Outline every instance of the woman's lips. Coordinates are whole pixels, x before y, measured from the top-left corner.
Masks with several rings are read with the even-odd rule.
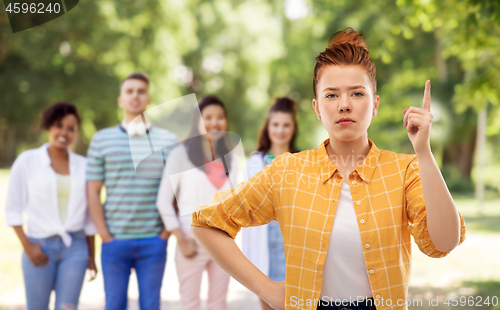
[[[342,126],[346,126],[351,124],[355,122],[352,121],[343,121],[336,123]]]

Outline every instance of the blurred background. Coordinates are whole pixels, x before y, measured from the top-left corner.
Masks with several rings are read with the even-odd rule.
[[[48,23],[13,34],[3,4],[0,4],[0,168],[0,205],[4,205],[10,165],[22,151],[42,145],[48,138],[38,129],[42,110],[56,101],[74,101],[82,116],[82,131],[75,150],[84,156],[92,136],[97,130],[117,124],[122,118],[117,103],[120,81],[132,71],[145,71],[151,79],[150,92],[154,105],[194,92],[198,99],[207,94],[217,94],[228,106],[230,130],[241,136],[245,150],[249,154],[256,147],[258,130],[274,97],[287,95],[297,101],[299,113],[299,148],[306,149],[317,147],[328,135],[310,107],[313,96],[312,77],[316,56],[325,49],[332,34],[349,26],[364,33],[377,69],[379,112],[369,130],[369,137],[380,148],[397,152],[414,153],[402,121],[402,109],[411,105],[421,107],[425,80],[431,79],[433,123],[431,137],[432,150],[458,206],[466,221],[467,240],[446,258],[434,260],[421,255],[415,246],[410,297],[424,298],[424,306],[417,309],[445,309],[446,296],[482,296],[483,309],[500,309],[500,303],[484,305],[485,297],[500,296],[500,157],[500,25],[500,0],[390,0],[368,1],[292,0],[212,1],[190,0],[183,1],[101,0],[81,2],[70,12]],[[6,226],[3,211],[0,218],[0,309],[23,309],[24,300],[20,262],[21,247],[12,230]],[[83,309],[102,309],[102,277],[84,287],[81,300]],[[230,309],[258,309],[257,300],[242,287],[232,281]],[[177,307],[177,286],[173,262],[169,258],[163,297],[170,310]],[[427,300],[439,296],[439,307],[426,307]],[[174,242],[172,237],[168,252],[173,254]]]

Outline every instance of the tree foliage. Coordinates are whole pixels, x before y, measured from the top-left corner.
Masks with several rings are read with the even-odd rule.
[[[151,78],[151,93],[154,105],[194,92],[198,98],[211,93],[219,95],[228,106],[231,130],[241,135],[246,150],[251,151],[255,147],[258,130],[274,97],[288,95],[298,102],[300,130],[299,145],[302,149],[316,147],[327,135],[316,119],[312,109],[312,76],[316,56],[326,47],[331,34],[348,26],[361,31],[366,35],[371,55],[377,66],[378,94],[381,98],[380,109],[369,130],[369,135],[380,147],[400,152],[414,152],[402,123],[401,111],[410,105],[421,106],[425,79],[432,79],[433,111],[435,118],[432,135],[432,148],[444,163],[459,166],[462,175],[469,176],[473,156],[477,110],[486,108],[489,112],[488,132],[491,137],[500,133],[500,110],[498,85],[500,78],[500,2],[472,0],[403,0],[357,1],[258,0],[237,2],[226,0],[155,1],[135,0],[82,1],[67,14],[49,23],[15,34],[11,33],[6,14],[0,15],[0,164],[10,165],[17,154],[42,142],[37,126],[42,110],[55,101],[71,101],[77,104],[83,116],[82,140],[77,151],[83,153],[93,133],[98,129],[116,124],[121,117],[116,101],[120,80],[133,70],[147,71]]]

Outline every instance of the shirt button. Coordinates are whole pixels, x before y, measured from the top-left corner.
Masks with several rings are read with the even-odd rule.
[[[353,175],[357,175],[357,172],[355,171],[354,170]]]
[[[380,295],[376,295],[375,298],[378,299],[380,298]]]
[[[374,270],[370,270],[369,272],[370,274],[374,274]],[[379,298],[381,296],[377,295],[376,298]]]
[[[356,204],[359,205],[362,203],[359,201],[357,201]]]
[[[365,248],[369,249],[368,248],[371,246],[369,244],[365,244]]]
[[[352,185],[356,185],[358,183],[356,181],[352,181]]]
[[[364,222],[364,219],[361,219],[360,222],[362,224],[364,224],[365,220]]]

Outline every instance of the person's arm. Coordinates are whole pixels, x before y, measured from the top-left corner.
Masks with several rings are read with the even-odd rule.
[[[422,180],[421,164],[416,155],[409,164],[406,171],[405,182],[405,191],[406,195],[405,199],[406,209],[409,224],[408,229],[413,236],[416,243],[421,251],[428,256],[439,258],[448,255],[450,251],[465,240],[465,228],[464,219],[458,211],[450,212],[450,205],[442,201],[436,202],[434,195],[439,197],[442,193],[435,194],[431,188],[430,194],[426,189],[425,184],[438,187],[434,190],[444,190],[439,188],[440,184],[423,183],[429,179]],[[453,221],[457,220],[458,224],[457,232],[455,230]],[[436,232],[445,234],[441,237],[436,235]],[[443,203],[443,205],[436,205],[436,203]],[[445,193],[449,193],[446,187]],[[451,211],[455,207],[453,203]],[[457,242],[453,239],[458,237]],[[456,232],[457,237],[453,236]],[[423,177],[430,177],[428,175]]]
[[[42,267],[46,266],[49,262],[48,258],[42,250],[40,243],[35,242],[31,242],[25,234],[22,226],[12,226],[17,236],[21,243],[26,254],[32,263],[37,267]]]
[[[91,278],[90,276],[89,282],[95,279],[97,275],[97,269],[95,261],[95,237],[93,236],[87,236],[86,238],[88,246],[89,252],[89,260],[87,269],[90,271]]]
[[[185,154],[180,153],[182,145],[178,148],[174,149],[168,157],[165,169],[164,169],[161,182],[159,187],[157,199],[157,208],[162,218],[166,230],[175,236],[180,249],[183,255],[188,258],[194,257],[197,254],[195,241],[194,239],[188,240],[185,236],[181,228],[181,224],[173,206],[174,196],[174,186],[170,179],[169,171],[173,172],[180,167],[182,167],[182,160],[186,160],[187,157],[181,156]],[[181,178],[180,174],[176,174],[178,177],[175,187],[179,186]],[[182,212],[179,205],[179,213]]]
[[[265,301],[275,309],[284,309],[285,301],[285,281],[276,282],[271,280],[245,257],[233,239],[228,234],[221,230],[213,228],[197,227],[192,227],[194,236],[202,247],[217,264],[231,276]]]
[[[35,242],[31,242],[24,232],[23,227],[24,222],[23,213],[28,203],[28,195],[27,182],[30,177],[29,172],[29,162],[32,160],[23,152],[15,161],[11,168],[10,172],[9,187],[7,193],[5,209],[6,213],[6,223],[13,228],[26,254],[32,263],[37,267],[43,267],[49,263],[48,257],[43,252],[39,243]]]
[[[452,197],[448,189],[433,155],[429,149],[427,152],[419,153],[417,155],[420,171],[420,178],[425,199],[425,203],[427,215],[427,224],[431,241],[437,249],[443,252],[450,252],[460,243],[461,231],[461,219]]]
[[[101,190],[103,185],[103,181],[95,181],[91,180],[87,182],[87,199],[89,207],[89,211],[92,219],[97,230],[103,242],[106,243],[112,241],[113,237],[110,233],[107,227],[105,220],[104,210],[102,205],[100,199]]]
[[[87,183],[86,190],[89,213],[95,227],[103,242],[107,243],[112,241],[113,237],[108,230],[105,219],[104,209],[101,203],[101,191],[104,184],[105,176],[105,156],[101,153],[102,143],[99,137],[99,133],[94,135],[94,136],[89,146],[87,156],[87,162],[86,175]]]
[[[430,142],[430,132],[433,117],[430,108],[431,104],[430,85],[430,79],[426,82],[422,108],[411,107],[403,110],[404,120],[404,125],[407,129],[409,138],[414,148],[416,155],[407,169],[406,193],[409,204],[409,219],[417,229],[412,229],[417,236],[415,240],[421,243],[418,247],[429,253],[433,252],[432,248],[442,253],[436,253],[440,258],[451,251],[465,239],[465,226],[463,220],[456,207],[431,151]]]

